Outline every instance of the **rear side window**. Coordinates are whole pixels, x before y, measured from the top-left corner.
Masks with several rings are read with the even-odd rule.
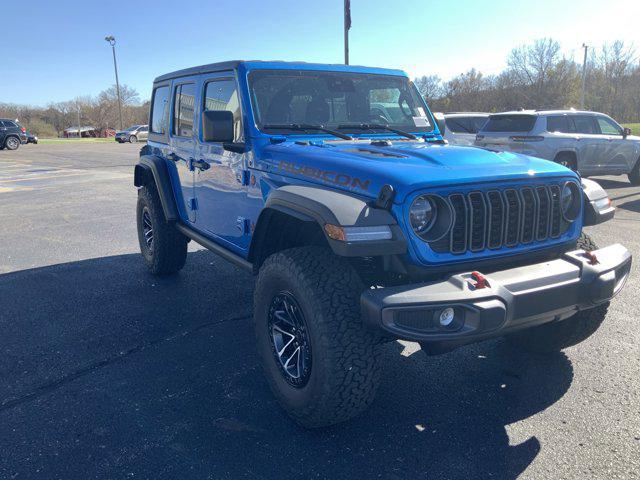
[[[165,134],[167,130],[167,114],[169,91],[169,86],[163,86],[155,89],[153,96],[153,100],[151,114],[151,131],[154,133]]]
[[[533,115],[491,115],[485,126],[483,128],[484,131],[489,132],[529,132],[533,127],[537,117]]]
[[[17,128],[17,126],[14,122],[10,121],[3,121],[5,122],[0,122],[1,123],[3,123],[4,127],[9,128]]]
[[[447,128],[454,133],[465,133],[476,134],[483,126],[486,123],[487,119],[486,117],[455,117],[453,118],[446,118],[445,121]]]
[[[577,133],[586,134],[595,134],[599,133],[595,122],[593,117],[588,115],[574,115],[573,118],[575,125]]]
[[[567,115],[556,115],[547,117],[547,131],[550,132],[571,133],[575,133],[576,130],[572,118]]]
[[[205,89],[204,110],[232,111],[234,120],[234,140],[238,141],[242,139],[241,116],[241,111],[235,79],[221,79],[219,80],[211,81],[207,83]]]
[[[195,96],[195,83],[179,85],[175,87],[174,105],[173,134],[177,136],[188,137],[193,135],[194,116]]]

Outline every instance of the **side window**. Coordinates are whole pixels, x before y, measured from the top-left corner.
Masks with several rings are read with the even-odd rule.
[[[142,127],[138,130],[141,132],[148,132],[148,127],[146,126]]]
[[[184,84],[176,86],[175,90],[173,116],[173,134],[177,136],[188,137],[193,136],[195,98],[195,84]]]
[[[622,135],[622,131],[620,127],[616,123],[610,119],[606,117],[597,116],[596,119],[601,133],[605,135]]]
[[[556,116],[551,116],[547,117],[547,131],[550,132],[571,133],[575,133],[575,129],[574,124],[571,118],[567,115],[558,115]]]
[[[574,115],[573,118],[575,124],[576,132],[583,134],[595,134],[599,133],[596,128],[596,124],[593,117],[588,115]]]
[[[169,90],[169,86],[163,86],[155,89],[153,96],[153,100],[151,114],[151,131],[154,133],[165,134],[167,130],[167,114]]]
[[[206,83],[203,110],[232,111],[234,120],[234,141],[242,141],[241,111],[235,79],[220,79]]]

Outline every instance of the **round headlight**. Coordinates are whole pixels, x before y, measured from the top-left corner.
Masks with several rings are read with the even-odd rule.
[[[566,182],[562,188],[561,197],[561,202],[562,214],[565,219],[570,222],[574,221],[578,216],[580,212],[581,198],[580,199],[581,192],[577,185],[573,182]]]
[[[429,231],[435,222],[437,211],[435,205],[429,197],[425,195],[421,195],[414,200],[411,206],[409,214],[411,225],[416,234],[420,236]]]

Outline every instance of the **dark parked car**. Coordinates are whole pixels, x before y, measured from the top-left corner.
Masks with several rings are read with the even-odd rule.
[[[5,148],[9,150],[14,150],[18,149],[21,143],[26,143],[27,139],[26,133],[26,129],[19,124],[18,122],[13,120],[0,118],[0,150]]]
[[[27,131],[26,134],[26,141],[23,142],[27,144],[30,143],[37,144],[38,142],[38,137],[30,132]]]

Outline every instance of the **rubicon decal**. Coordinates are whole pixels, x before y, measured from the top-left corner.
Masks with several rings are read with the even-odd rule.
[[[366,180],[343,173],[329,170],[324,170],[295,163],[284,161],[280,161],[278,165],[278,170],[320,180],[324,182],[342,186],[349,187],[365,191],[369,189],[371,180]]]

